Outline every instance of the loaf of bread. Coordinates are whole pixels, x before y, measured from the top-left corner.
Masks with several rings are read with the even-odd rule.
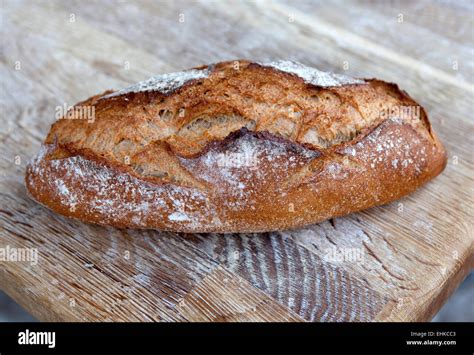
[[[392,201],[411,192],[440,173],[446,165],[446,152],[431,127],[424,109],[394,84],[373,79],[365,80],[320,71],[295,62],[283,61],[260,63],[239,60],[199,67],[181,72],[156,76],[117,92],[109,91],[81,102],[53,124],[40,152],[26,168],[26,186],[33,198],[57,213],[87,222],[124,228],[147,228],[180,232],[261,232],[296,228]]]

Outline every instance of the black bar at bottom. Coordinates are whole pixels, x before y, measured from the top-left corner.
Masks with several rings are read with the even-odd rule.
[[[0,353],[31,351],[54,352],[127,352],[137,353],[148,351],[168,352],[168,351],[217,353],[254,351],[259,352],[316,352],[324,349],[325,352],[390,352],[455,353],[473,353],[474,347],[473,340],[474,330],[473,323],[316,323],[312,324],[284,323],[96,323],[0,323]],[[40,342],[44,344],[31,344]]]

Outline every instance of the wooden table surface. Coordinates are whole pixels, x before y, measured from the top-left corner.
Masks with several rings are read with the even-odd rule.
[[[0,248],[32,248],[38,251],[38,262],[0,260],[0,288],[40,320],[65,321],[389,321],[429,321],[474,266],[473,201],[473,75],[474,71],[473,30],[474,2],[398,1],[383,2],[353,1],[192,2],[168,1],[12,1],[1,1],[1,17]],[[262,60],[291,59],[323,69],[363,77],[376,77],[397,83],[426,108],[433,125],[448,150],[448,166],[443,174],[411,195],[393,203],[298,230],[260,234],[183,234],[104,228],[66,219],[35,203],[27,196],[23,180],[26,163],[38,150],[55,117],[56,107],[72,104],[109,88],[119,88],[156,74],[234,58]]]

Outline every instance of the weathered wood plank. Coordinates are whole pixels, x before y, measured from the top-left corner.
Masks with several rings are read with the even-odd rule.
[[[298,22],[298,13],[302,12],[350,32],[371,42],[384,47],[399,55],[410,57],[466,82],[470,82],[474,73],[474,52],[471,35],[474,24],[473,16],[467,11],[462,11],[451,6],[455,2],[445,3],[430,1],[411,1],[407,0],[395,1],[353,1],[349,7],[346,1],[335,0],[331,1],[319,2],[305,0],[295,2],[279,0],[279,2],[297,10],[296,14],[292,14],[294,21]]]
[[[215,258],[230,271],[243,278],[304,319],[311,321],[371,321],[388,301],[385,297],[369,288],[363,276],[358,278],[336,265],[331,263],[316,255],[306,248],[295,243],[287,233],[264,233],[266,234],[212,235],[197,235],[196,245]]]
[[[248,282],[219,267],[210,274],[204,278],[202,282],[188,293],[179,303],[177,308],[188,320],[195,321],[234,322],[240,321],[253,322],[271,321],[276,322],[299,322],[304,321],[289,310],[261,292],[252,287]]]
[[[472,76],[472,20],[462,23],[473,12],[457,4],[421,3],[428,11],[410,2],[395,2],[387,8],[363,0],[347,8],[346,3],[266,2],[119,2],[115,1],[59,2],[8,1],[2,8],[2,37],[0,62],[1,88],[0,107],[5,129],[0,131],[0,246],[38,248],[40,259],[37,265],[21,262],[0,262],[0,287],[41,320],[162,320],[166,321],[215,320],[339,321],[344,320],[428,320],[474,266],[473,201],[472,111],[474,107]],[[22,181],[26,160],[33,156],[54,119],[55,107],[76,102],[105,89],[120,87],[157,73],[221,60],[245,57],[258,60],[290,58],[328,70],[343,71],[344,61],[349,64],[349,73],[359,76],[375,76],[398,83],[425,106],[437,131],[448,148],[449,162],[446,171],[430,184],[398,202],[298,230],[260,235],[185,235],[95,227],[55,215],[28,198]],[[425,41],[441,43],[434,53],[427,53],[408,37],[413,30]],[[349,251],[357,251],[363,260],[337,260],[331,252]],[[389,21],[400,7],[409,15],[401,28]],[[453,73],[442,58],[451,59],[449,50],[455,51],[461,67]],[[363,11],[371,20],[359,18]]]
[[[356,0],[355,2],[365,9],[369,9],[381,13],[389,13],[402,12],[408,15],[409,22],[415,24],[418,28],[428,30],[447,39],[453,43],[460,43],[471,47],[472,39],[469,34],[474,24],[472,13],[474,10],[474,6],[473,2],[469,0],[449,1],[442,1],[420,0],[415,2],[407,0],[393,0],[389,2],[383,2],[375,0]]]

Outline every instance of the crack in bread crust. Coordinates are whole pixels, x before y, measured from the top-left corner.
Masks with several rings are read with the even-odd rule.
[[[445,153],[438,141],[433,145],[428,137],[422,136],[410,125],[400,121],[388,120],[369,130],[356,143],[337,146],[320,153],[266,132],[257,132],[241,129],[223,140],[210,143],[203,153],[191,158],[172,157],[196,180],[203,183],[206,187],[188,186],[181,182],[155,183],[113,166],[106,160],[96,160],[85,150],[76,155],[61,146],[47,145],[36,159],[27,167],[26,185],[33,197],[56,212],[88,222],[119,227],[150,228],[182,232],[259,232],[294,228],[392,201],[412,191],[441,172],[446,164]],[[246,156],[252,159],[227,164],[233,160],[222,160],[223,157]]]
[[[233,61],[200,68],[208,74],[186,82],[170,91],[125,91],[111,94],[95,96],[75,106],[92,106],[95,110],[95,121],[61,119],[54,124],[46,140],[46,144],[58,143],[75,151],[85,149],[97,157],[105,157],[116,165],[133,165],[137,176],[146,177],[152,175],[165,178],[173,172],[159,170],[145,174],[140,173],[143,169],[138,162],[133,161],[137,156],[156,149],[156,144],[167,144],[173,153],[182,157],[191,157],[203,153],[210,142],[221,140],[243,128],[258,132],[267,132],[319,151],[323,151],[337,145],[353,141],[362,131],[386,119],[380,113],[390,111],[394,106],[419,106],[395,85],[376,80],[358,80],[356,84],[327,87],[317,87],[296,76],[271,67],[266,67],[245,61]],[[424,129],[422,119],[409,121],[423,134]]]

